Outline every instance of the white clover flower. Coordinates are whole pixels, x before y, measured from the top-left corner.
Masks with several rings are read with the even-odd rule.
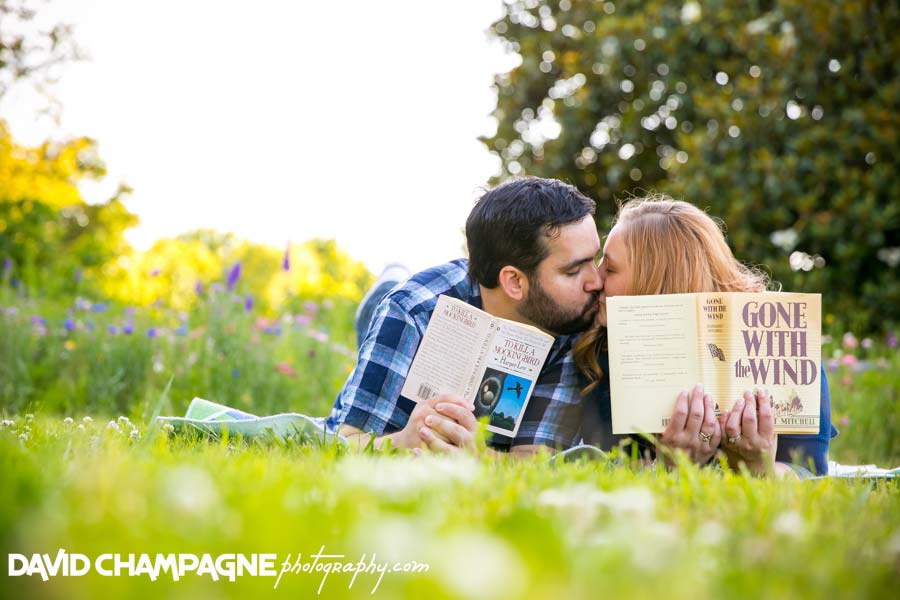
[[[112,420],[110,421],[109,421],[106,427],[107,429],[116,431],[116,432],[120,431],[117,421]]]
[[[162,479],[163,495],[170,506],[176,509],[198,515],[210,514],[210,509],[219,503],[219,494],[214,481],[206,471],[198,467],[188,466],[180,466],[169,470]]]
[[[86,430],[84,425],[83,424],[79,424],[77,427],[77,430],[81,431],[85,431]]]
[[[792,537],[796,537],[802,534],[805,528],[805,523],[803,518],[797,511],[786,511],[777,516],[773,522],[772,529],[777,533]]]
[[[71,417],[67,417],[63,419],[63,423],[66,425],[71,425],[75,422],[74,421]]]
[[[23,442],[27,442],[29,440],[29,436],[25,433],[21,433],[18,437],[19,440]]]
[[[34,417],[35,416],[31,413],[26,413],[24,416],[26,422],[30,422],[33,421]]]
[[[451,485],[455,482],[472,482],[478,473],[479,464],[477,460],[469,456],[441,456],[425,455],[419,458],[407,457],[352,456],[342,461],[339,468],[339,479],[353,486],[363,487],[383,496],[393,498],[405,498],[422,489]]]
[[[164,423],[162,426],[162,430],[170,434],[174,432],[174,426],[170,423]]]
[[[458,532],[448,538],[439,540],[431,549],[433,554],[429,563],[436,568],[436,574],[447,588],[454,591],[456,596],[477,600],[485,600],[503,597],[520,597],[525,591],[525,583],[527,579],[527,571],[515,549],[502,539],[479,531]]]
[[[32,430],[30,426],[28,425],[24,425],[22,429],[25,432],[29,432],[29,434]]]
[[[93,419],[89,416],[85,416],[84,418],[83,416],[82,422],[85,424],[89,424],[93,422]]]
[[[123,415],[117,418],[117,421],[120,423],[130,423],[130,422],[129,418]]]
[[[135,428],[130,431],[129,436],[132,439],[136,439],[140,437],[140,432]]]
[[[5,427],[11,427],[15,426],[15,422],[12,420],[5,419],[7,420],[4,420],[0,421],[0,426]]]
[[[716,521],[709,521],[703,523],[695,532],[694,540],[697,545],[710,547],[717,546],[725,539],[726,533],[725,527],[720,523]]]

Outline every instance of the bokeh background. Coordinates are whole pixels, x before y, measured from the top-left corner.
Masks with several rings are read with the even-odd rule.
[[[341,3],[338,7],[303,2],[126,4],[99,0],[68,2],[0,0],[0,304],[3,308],[2,410],[88,410],[148,416],[166,389],[164,408],[178,413],[194,394],[264,412],[289,409],[323,415],[353,360],[352,313],[382,265],[394,259],[420,269],[463,253],[460,228],[478,190],[517,175],[566,179],[598,200],[597,228],[604,234],[619,201],[652,189],[687,199],[723,219],[736,256],[769,272],[786,290],[823,293],[825,352],[842,439],[881,439],[877,459],[897,457],[898,385],[887,371],[896,354],[900,299],[900,179],[897,175],[900,7],[891,2],[593,2],[557,1]]]

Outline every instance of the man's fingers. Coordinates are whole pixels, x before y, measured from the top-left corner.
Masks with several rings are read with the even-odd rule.
[[[446,403],[440,403],[435,406],[436,411],[440,414],[453,419],[468,431],[474,432],[477,426],[477,420],[474,415],[473,411],[465,407],[456,404]]]
[[[758,427],[759,435],[765,439],[769,439],[774,433],[774,417],[771,406],[770,400],[766,391],[758,391],[756,395],[758,414]]]
[[[467,408],[471,411],[474,411],[474,405],[470,402],[463,399],[462,397],[452,394],[442,393],[428,400],[428,404],[434,407],[441,403],[447,403],[456,405]]]
[[[456,446],[461,447],[465,445],[468,437],[471,437],[471,433],[455,422],[447,418],[434,415],[428,415],[425,420],[426,427],[444,438],[447,442]]]
[[[441,452],[445,453],[457,450],[455,446],[449,444],[438,436],[431,428],[425,426],[420,428],[418,432],[420,437],[430,450],[437,452]]]

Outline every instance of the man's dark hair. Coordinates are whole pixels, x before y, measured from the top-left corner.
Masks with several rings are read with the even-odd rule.
[[[528,177],[506,182],[487,192],[480,198],[468,217],[465,230],[469,257],[469,279],[489,289],[497,287],[499,271],[506,265],[516,267],[531,278],[541,261],[550,253],[545,238],[557,237],[561,226],[579,222],[595,212],[595,203],[573,186],[557,180]]]

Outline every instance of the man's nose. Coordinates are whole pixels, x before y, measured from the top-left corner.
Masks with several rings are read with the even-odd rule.
[[[585,290],[587,292],[597,292],[602,291],[605,279],[602,266],[592,266],[592,276],[586,281]]]

